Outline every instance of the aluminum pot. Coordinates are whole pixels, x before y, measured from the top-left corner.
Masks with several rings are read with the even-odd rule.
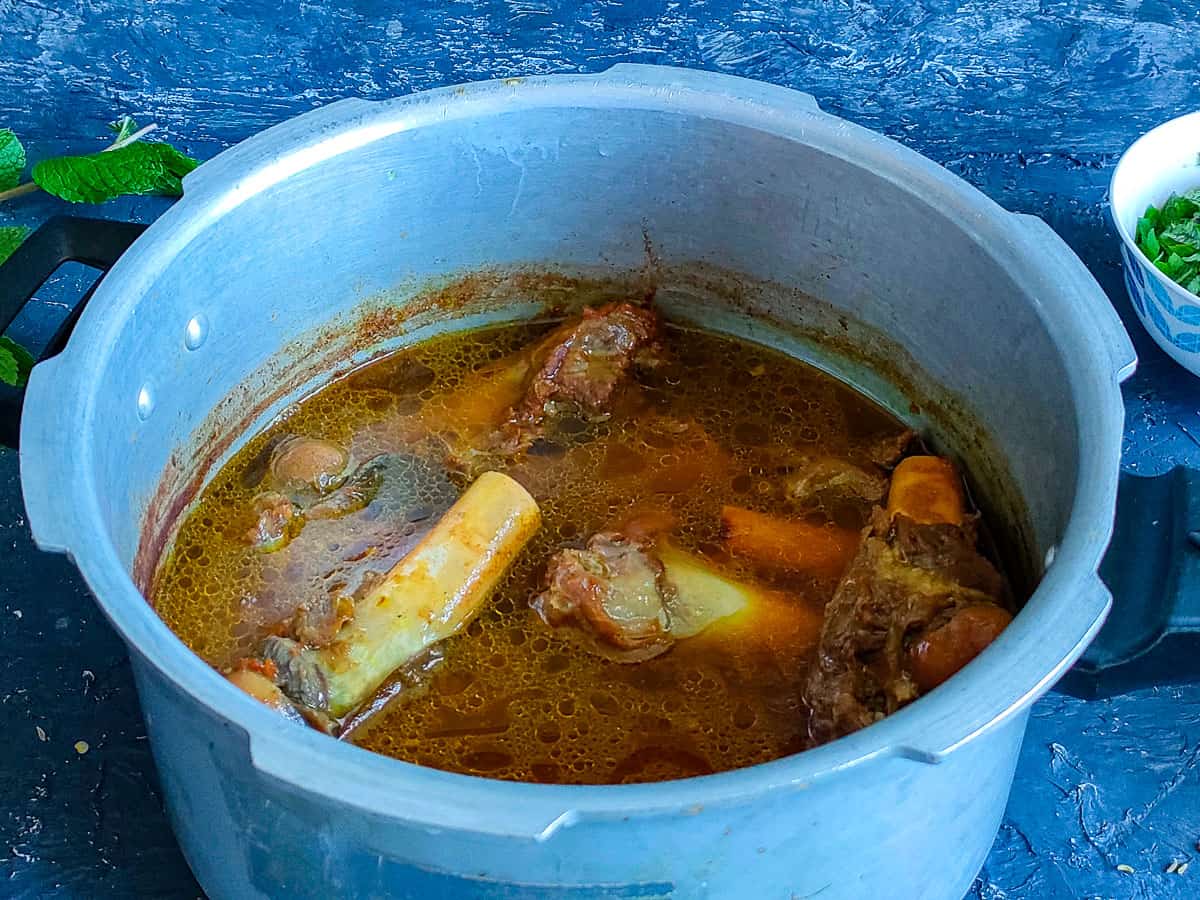
[[[984,862],[1004,810],[1030,706],[1076,659],[1103,623],[1111,598],[1097,571],[1112,530],[1123,420],[1119,383],[1134,367],[1133,349],[1109,303],[1083,266],[1040,219],[1010,214],[924,157],[821,110],[808,95],[717,74],[621,65],[601,75],[558,76],[459,86],[380,103],[344,101],[272,128],[208,162],[186,180],[184,198],[136,240],[101,283],[62,353],[34,368],[21,427],[21,482],[38,546],[71,554],[105,613],[127,643],[169,813],[185,856],[211,897],[961,897]],[[663,268],[714,265],[821,299],[826,307],[746,289],[709,323],[754,335],[763,317],[800,332],[821,316],[891,344],[893,371],[937,385],[944,412],[977,423],[984,498],[1014,515],[1041,581],[1025,608],[996,643],[949,682],[890,718],[827,746],[752,768],[667,783],[609,787],[522,785],[435,771],[387,759],[287,723],[231,686],[172,635],[143,597],[140,549],[164,536],[197,478],[238,448],[234,427],[264,421],[330,373],[303,367],[311,359],[353,361],[431,330],[469,326],[505,308],[465,316],[415,300],[432,281],[475,269],[547,265],[616,272],[644,269],[648,261]],[[826,366],[885,399],[896,379],[832,353]],[[347,331],[347,323],[383,313],[385,292],[390,328]],[[943,427],[942,442],[969,457],[967,430]]]

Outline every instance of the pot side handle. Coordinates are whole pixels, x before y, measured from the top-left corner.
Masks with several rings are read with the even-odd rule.
[[[1137,363],[1136,353],[1131,340],[1120,318],[1108,297],[1082,261],[1050,225],[1036,215],[1013,213],[1013,218],[1028,239],[1028,252],[1043,260],[1044,264],[1052,268],[1054,284],[1070,297],[1071,302],[1078,312],[1078,320],[1092,324],[1098,331],[1095,346],[1104,348],[1109,357],[1113,377],[1117,383],[1123,382],[1133,374]]]
[[[927,764],[938,764],[962,746],[1025,711],[1059,681],[1099,632],[1111,605],[1111,592],[1098,575],[1094,574],[1065,586],[1070,593],[1070,602],[1054,604],[1039,623],[1036,634],[1026,629],[1020,616],[987,648],[962,671],[983,669],[981,680],[1000,684],[1003,695],[999,701],[984,708],[980,706],[976,684],[959,677],[951,678],[934,691],[946,699],[936,719],[922,721],[913,731],[913,738],[897,744],[893,749],[897,755]],[[1040,679],[1032,686],[1011,677],[1011,672],[1042,671]],[[1055,665],[1046,671],[1045,641],[1053,641]],[[916,711],[916,706],[893,714],[897,718]],[[1008,657],[996,653],[1003,643],[1008,645]],[[999,715],[994,714],[997,708],[1004,711]]]
[[[30,527],[38,547],[49,552],[68,552],[74,512],[62,481],[62,473],[74,471],[70,464],[75,430],[70,428],[75,397],[60,396],[53,410],[37,410],[37,415],[21,416],[26,390],[0,384],[0,443],[16,448],[24,428],[20,459],[22,486]],[[77,261],[106,273],[148,226],[141,224],[58,215],[39,227],[0,267],[0,332],[4,331],[52,274],[65,262]],[[61,384],[58,358],[100,279],[78,301],[41,350],[29,379],[50,385]]]
[[[1143,687],[1200,680],[1200,470],[1181,467],[1151,478],[1123,472],[1120,478],[1114,536],[1099,571],[1115,598],[1107,622],[1072,671],[1059,683],[1058,690],[1084,698],[1106,697]]]
[[[148,226],[142,224],[69,216],[56,216],[45,222],[0,266],[0,333],[4,332],[41,287],[62,264],[69,262],[80,262],[106,273]],[[18,446],[20,412],[24,399],[24,388],[4,388],[0,397],[0,443],[13,448]],[[95,283],[74,306],[38,355],[38,363],[60,353],[95,289]]]

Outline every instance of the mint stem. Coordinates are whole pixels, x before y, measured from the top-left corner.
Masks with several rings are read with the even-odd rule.
[[[102,152],[106,152],[122,148],[139,140],[147,134],[153,131],[158,127],[156,123],[150,123],[127,136],[126,138],[116,140]]]
[[[31,181],[19,185],[6,191],[0,192],[0,202],[1,202],[31,193],[39,190],[38,186]]]

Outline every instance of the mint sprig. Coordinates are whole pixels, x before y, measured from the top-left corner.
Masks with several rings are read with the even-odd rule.
[[[137,142],[109,151],[83,156],[63,156],[42,161],[33,166],[32,180],[44,191],[71,202],[96,204],[124,195],[146,195],[153,194],[176,197],[182,195],[182,178],[199,164],[195,161],[165,143]]]
[[[39,189],[72,203],[101,203],[120,196],[155,194],[176,197],[182,194],[182,178],[199,164],[166,142],[151,142],[141,140],[158,126],[153,124],[140,128],[132,117],[124,116],[107,126],[116,135],[113,143],[101,152],[79,156],[61,156],[40,161],[32,167],[31,181],[19,184],[26,162],[25,152],[12,130],[0,129],[0,202]]]

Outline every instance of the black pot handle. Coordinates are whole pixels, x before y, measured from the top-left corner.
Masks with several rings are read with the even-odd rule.
[[[142,224],[69,216],[56,216],[43,223],[0,267],[0,333],[4,332],[35,293],[61,265],[67,262],[78,262],[107,272],[148,226]],[[18,440],[20,411],[24,397],[24,389],[0,384],[0,443],[15,448]],[[96,287],[97,281],[72,308],[38,356],[39,361],[55,355],[61,351]]]
[[[1200,471],[1181,467],[1152,478],[1125,473],[1120,476],[1114,537],[1099,572],[1114,596],[1111,612],[1099,635],[1058,687],[1065,692],[1086,698],[1105,697],[1144,687],[1200,680]]]

